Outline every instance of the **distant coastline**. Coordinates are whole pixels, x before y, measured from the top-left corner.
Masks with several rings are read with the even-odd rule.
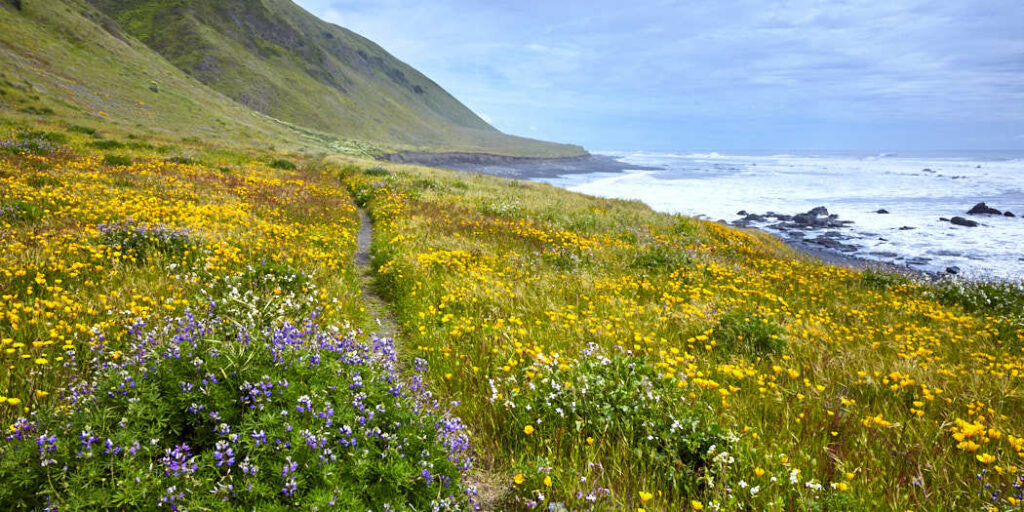
[[[610,156],[589,154],[565,157],[525,157],[478,153],[454,152],[399,152],[383,156],[381,160],[390,162],[416,164],[518,179],[535,180],[577,174],[606,173],[616,173],[628,170],[652,170],[661,168],[628,164]]]

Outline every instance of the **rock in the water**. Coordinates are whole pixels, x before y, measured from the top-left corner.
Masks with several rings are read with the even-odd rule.
[[[1011,211],[1005,211],[1003,214],[1004,216],[1009,217],[1015,217],[1015,213],[1014,215]]]
[[[944,217],[940,217],[939,220],[941,221],[948,222],[951,220],[948,218]]]
[[[829,227],[834,227],[837,225],[835,220],[837,216],[829,215],[828,210],[822,206],[811,209],[807,212],[792,216],[792,222],[800,226],[812,228]]]
[[[739,216],[745,216],[749,213],[746,212],[746,210],[741,210],[736,214]]]
[[[980,202],[970,209],[967,214],[973,215],[986,214],[998,215],[1002,215],[1002,212],[996,209],[987,206],[984,202]]]
[[[875,212],[878,214],[889,214],[890,212],[888,210],[884,209],[880,209]]]
[[[913,230],[917,228],[910,226],[901,226],[899,229],[899,230],[904,231],[909,230]]]
[[[972,220],[966,219],[962,217],[957,216],[950,219],[950,223],[957,225],[968,227],[974,227],[979,226],[977,222]]]
[[[925,168],[921,170],[923,171],[922,172],[932,173],[936,172],[929,168]]]
[[[955,275],[959,274],[961,271],[960,267],[954,266],[950,266],[945,269],[948,274]]]

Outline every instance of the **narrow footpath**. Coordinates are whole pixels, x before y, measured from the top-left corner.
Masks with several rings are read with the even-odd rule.
[[[360,225],[357,235],[357,248],[354,259],[356,274],[362,292],[362,296],[368,312],[377,323],[377,327],[372,330],[380,336],[394,339],[398,333],[397,323],[387,304],[374,289],[374,272],[370,250],[373,238],[373,228],[371,219],[364,209],[360,207],[358,211]]]
[[[395,340],[395,349],[400,351],[400,343],[396,338],[399,333],[398,325],[387,303],[374,289],[374,277],[375,271],[372,264],[371,249],[374,234],[372,221],[364,208],[358,207],[358,212],[360,225],[357,235],[357,249],[354,256],[356,272],[367,312],[376,320],[377,326],[373,331],[380,336]],[[496,510],[503,494],[507,491],[492,473],[478,465],[466,475],[466,483],[477,488],[476,503],[480,512],[490,512]]]

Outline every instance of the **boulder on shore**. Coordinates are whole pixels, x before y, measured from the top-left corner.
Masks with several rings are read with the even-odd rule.
[[[966,214],[975,215],[989,215],[987,214],[996,215],[1002,215],[1003,213],[996,209],[992,208],[988,206],[984,202],[980,202],[970,209]]]
[[[961,217],[956,216],[949,220],[952,224],[957,225],[968,227],[974,227],[978,226],[978,222]]]
[[[1015,217],[1015,214],[1010,211],[1005,211],[1003,214],[1004,216],[1009,217]]]
[[[888,210],[884,209],[880,209],[875,212],[878,214],[889,214],[890,212]]]

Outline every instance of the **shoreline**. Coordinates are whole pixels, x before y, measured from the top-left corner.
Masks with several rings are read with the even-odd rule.
[[[428,166],[529,181],[536,181],[580,174],[607,173],[622,173],[628,170],[662,170],[663,168],[627,164],[610,156],[589,154],[580,156],[553,158],[518,157],[472,153],[398,153],[385,156],[387,161],[399,163],[415,163]],[[933,270],[926,270],[895,262],[881,261],[785,237],[780,234],[754,226],[745,226],[723,221],[718,221],[735,229],[753,229],[774,237],[801,255],[826,264],[857,270],[871,269],[902,275],[929,282],[935,282],[951,278],[964,279],[974,281],[994,282],[1000,279],[960,275]],[[713,222],[705,217],[706,221]]]
[[[917,269],[904,265],[870,259],[806,244],[797,243],[781,237],[774,233],[756,228],[742,228],[745,229],[755,229],[760,232],[770,235],[802,255],[826,264],[856,270],[879,270],[884,272],[898,274],[931,282],[935,282],[952,277],[958,277],[962,279],[971,279],[933,271]],[[735,229],[742,229],[736,226],[728,225]]]
[[[662,168],[640,166],[627,164],[609,156],[589,154],[566,157],[525,157],[498,155],[482,153],[455,153],[400,152],[386,155],[380,159],[387,162],[414,164],[516,179],[532,180],[577,174],[604,173],[620,173],[626,170],[658,170]]]

